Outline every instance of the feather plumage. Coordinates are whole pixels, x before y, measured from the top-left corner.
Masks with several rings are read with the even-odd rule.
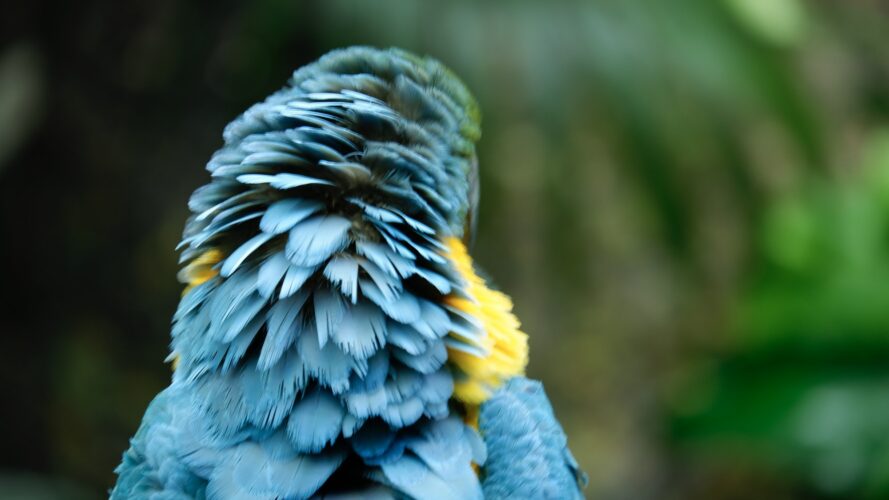
[[[559,499],[582,498],[580,486],[585,484],[586,480],[567,446],[566,436],[555,418],[550,404],[539,382],[517,377],[508,382],[489,400],[482,405],[479,420],[479,425],[487,445],[488,456],[485,465],[486,480],[483,487],[487,498],[536,498]]]
[[[470,199],[469,179],[478,132],[477,107],[465,87],[439,63],[400,51],[356,48],[334,52],[294,73],[287,87],[250,108],[225,128],[222,148],[207,162],[211,183],[195,191],[188,203],[192,212],[181,240],[182,281],[188,285],[173,320],[172,346],[178,365],[171,385],[151,407],[122,464],[113,498],[306,498],[316,495],[339,497],[372,492],[379,497],[480,498],[483,490],[472,466],[485,463],[485,448],[475,431],[458,416],[462,403],[453,400],[456,378],[475,375],[450,362],[449,351],[476,357],[488,353],[484,322],[454,304],[454,300],[471,300],[472,283],[456,264],[447,240],[462,237]]]

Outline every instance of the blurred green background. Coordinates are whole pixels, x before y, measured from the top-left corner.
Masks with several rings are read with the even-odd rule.
[[[179,296],[175,252],[190,192],[208,178],[202,166],[220,144],[222,127],[247,106],[282,86],[291,71],[333,48],[356,44],[398,46],[439,58],[461,75],[479,99],[484,116],[480,155],[483,195],[475,257],[512,297],[532,341],[530,375],[544,380],[577,458],[590,476],[590,499],[872,499],[889,497],[889,3],[870,0],[491,1],[327,0],[64,2],[4,2],[0,34],[0,312],[2,393],[0,487],[1,498],[99,498],[114,481],[112,473],[150,398],[168,382],[167,349],[169,322]]]

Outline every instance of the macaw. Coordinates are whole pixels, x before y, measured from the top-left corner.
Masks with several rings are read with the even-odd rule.
[[[464,85],[439,62],[403,51],[359,47],[335,51],[294,72],[287,86],[246,111],[224,129],[224,144],[207,163],[212,181],[193,192],[188,205],[191,211],[180,246],[184,292],[173,320],[170,359],[175,366],[171,384],[152,401],[120,464],[111,499],[191,499],[402,498],[433,499],[519,498],[580,498],[582,476],[540,384],[523,378],[529,350],[507,296],[490,288],[479,274],[464,243],[471,235],[478,195],[475,144],[480,135],[478,106]]]

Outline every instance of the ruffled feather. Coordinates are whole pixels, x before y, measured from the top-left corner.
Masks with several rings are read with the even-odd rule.
[[[224,130],[224,145],[210,160],[211,183],[195,191],[188,205],[192,211],[180,245],[184,267],[179,276],[188,286],[173,321],[173,349],[180,362],[173,381],[186,422],[178,449],[208,498],[304,498],[337,487],[326,483],[343,463],[358,459],[365,465],[354,473],[381,483],[375,491],[429,498],[439,494],[478,499],[481,490],[471,464],[479,461],[475,432],[448,413],[455,386],[447,343],[481,344],[486,333],[447,297],[468,297],[470,284],[455,266],[443,240],[460,237],[469,203],[469,175],[479,130],[476,105],[464,87],[437,62],[398,51],[359,48],[335,52],[296,72],[286,88],[247,110]]]

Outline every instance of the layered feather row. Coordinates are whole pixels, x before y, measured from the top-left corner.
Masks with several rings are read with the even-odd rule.
[[[468,203],[468,175],[478,131],[475,106],[466,90],[439,64],[398,51],[353,49],[334,53],[296,72],[289,86],[249,110],[225,129],[225,144],[207,164],[213,181],[195,192],[189,203],[192,212],[182,241],[183,281],[189,284],[174,318],[173,351],[180,361],[173,383],[179,404],[188,408],[183,458],[206,483],[208,498],[301,498],[317,493],[332,475],[357,459],[359,475],[339,484],[367,480],[406,494],[423,487],[427,497],[472,498],[482,494],[470,464],[484,462],[484,448],[475,432],[449,413],[454,383],[447,352],[487,356],[484,326],[454,300],[469,299],[467,281],[454,269],[441,238],[461,236]]]

